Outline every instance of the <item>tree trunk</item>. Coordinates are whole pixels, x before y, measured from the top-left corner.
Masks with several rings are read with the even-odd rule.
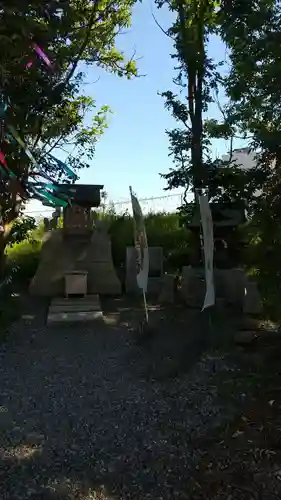
[[[196,19],[196,24],[193,35],[190,39],[187,35],[186,22],[186,18],[183,0],[179,1],[179,18],[181,34],[182,51],[184,56],[184,61],[188,79],[188,97],[189,113],[191,124],[192,135],[191,156],[191,160],[193,172],[193,184],[195,193],[195,201],[197,198],[196,193],[196,189],[200,189],[206,185],[206,174],[203,163],[203,121],[202,117],[203,111],[203,83],[205,68],[204,22],[204,5],[194,4],[196,9],[193,14]],[[193,55],[191,55],[191,44],[193,47]]]
[[[4,235],[3,233],[0,233],[0,280],[4,274],[5,266],[6,262],[6,258],[5,251],[6,245]]]

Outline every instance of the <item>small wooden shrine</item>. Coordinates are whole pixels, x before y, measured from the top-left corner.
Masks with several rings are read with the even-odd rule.
[[[84,236],[90,235],[92,228],[91,207],[99,207],[101,199],[100,192],[104,186],[102,185],[82,185],[60,184],[58,190],[58,197],[60,194],[67,195],[72,199],[72,203],[65,208],[63,212],[63,227],[65,236],[74,234]]]

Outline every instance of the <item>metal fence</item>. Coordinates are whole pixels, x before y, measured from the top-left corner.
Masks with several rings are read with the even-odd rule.
[[[162,197],[140,198],[139,201],[141,206],[144,214],[164,212],[169,213],[175,212],[180,205],[182,204],[183,200],[183,194],[172,194],[174,195],[160,196]],[[131,203],[131,199],[126,199],[128,200],[113,202],[108,200],[104,205],[103,202],[98,210],[107,210],[114,209],[118,215],[127,212],[132,215]],[[24,213],[33,217],[37,220],[41,220],[45,217],[50,217],[54,211],[54,209],[50,207],[45,207],[40,210],[28,210]]]
[[[176,211],[178,207],[182,204],[183,198],[183,194],[173,194],[175,195],[170,195],[158,197],[144,198],[139,198],[140,205],[144,214],[153,213],[166,212],[170,213]],[[131,200],[124,200],[126,201],[110,202],[106,204],[106,208],[114,207],[115,211],[118,213],[123,213],[127,211],[132,214],[131,204]]]

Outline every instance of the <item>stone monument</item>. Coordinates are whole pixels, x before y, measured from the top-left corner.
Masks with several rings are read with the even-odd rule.
[[[117,295],[121,294],[121,285],[117,277],[112,260],[110,237],[105,226],[101,223],[93,228],[93,218],[90,207],[98,207],[100,203],[100,190],[104,187],[99,185],[71,185],[65,184],[59,186],[58,193],[69,194],[72,200],[72,204],[66,207],[63,214],[63,228],[50,230],[44,236],[39,266],[30,286],[30,294],[53,297],[63,295],[66,275],[82,272],[87,275],[87,294],[94,294]]]
[[[148,247],[149,257],[149,262],[148,285],[147,290],[149,294],[158,294],[161,290],[163,274],[163,247]],[[134,294],[137,293],[141,293],[141,292],[137,284],[137,253],[135,247],[126,247],[126,292]]]

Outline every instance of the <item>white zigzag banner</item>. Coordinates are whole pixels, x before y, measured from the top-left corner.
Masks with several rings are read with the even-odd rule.
[[[202,311],[208,307],[213,306],[215,303],[214,276],[213,267],[214,245],[212,216],[207,195],[200,195],[199,200],[201,219],[202,228],[203,232],[204,250],[205,272],[206,289],[206,293],[203,307]]]

